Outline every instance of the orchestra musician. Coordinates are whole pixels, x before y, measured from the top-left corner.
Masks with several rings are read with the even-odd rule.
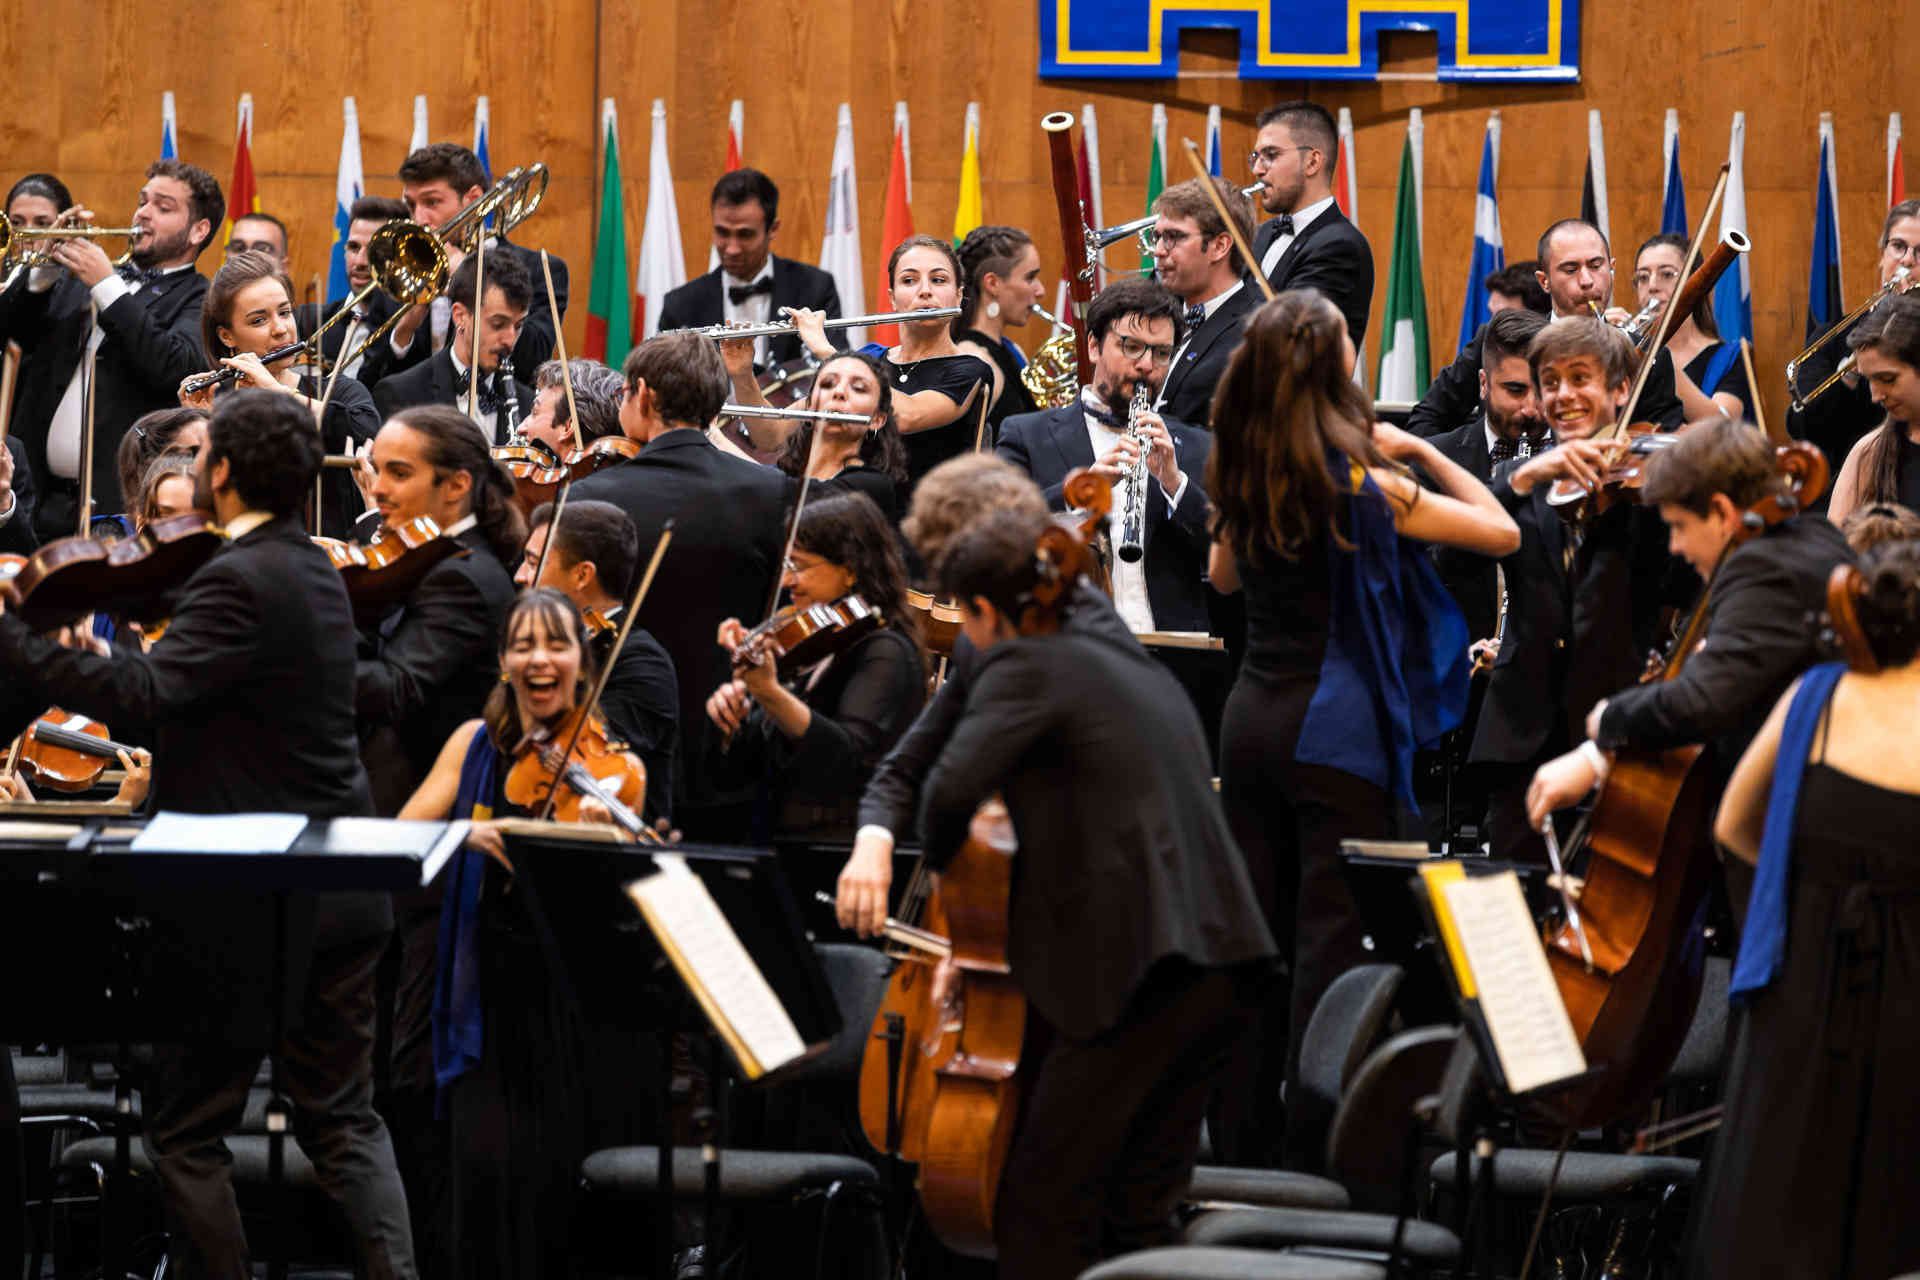
[[[1751,420],[1754,392],[1747,379],[1738,344],[1720,340],[1710,295],[1703,297],[1691,316],[1670,329],[1666,349],[1685,377],[1676,383],[1688,422],[1720,416]],[[1688,271],[1681,268],[1690,244],[1686,236],[1666,232],[1644,241],[1636,256],[1632,280],[1638,306],[1645,307],[1654,297],[1669,305],[1687,275],[1701,265],[1697,255]]]
[[[819,367],[804,405],[808,410],[868,414],[868,425],[792,420],[745,419],[750,430],[771,424],[777,431],[757,433],[756,444],[763,440],[780,449],[773,465],[792,478],[810,475],[819,492],[858,492],[866,494],[892,523],[898,520],[907,486],[906,452],[893,417],[894,391],[882,362],[862,351],[832,355]],[[760,403],[747,358],[748,343],[729,340],[719,344],[737,394],[747,393],[741,403]],[[814,442],[815,427],[821,429],[817,453]]]
[[[1351,836],[1389,837],[1396,802],[1412,810],[1411,748],[1432,709],[1396,703],[1386,693],[1404,677],[1367,656],[1394,650],[1403,630],[1429,621],[1410,612],[1453,609],[1425,557],[1400,552],[1400,536],[1499,556],[1520,543],[1514,522],[1480,483],[1425,441],[1372,419],[1371,405],[1351,378],[1355,354],[1338,307],[1314,290],[1284,293],[1255,312],[1215,394],[1216,435],[1206,478],[1213,506],[1209,575],[1217,589],[1246,595],[1247,647],[1223,717],[1220,753],[1221,795],[1273,935],[1293,958],[1290,1013],[1270,1010],[1255,1065],[1243,1050],[1239,1071],[1256,1075],[1229,1093],[1256,1113],[1215,1128],[1238,1160],[1270,1160],[1278,1121],[1272,1113],[1282,1061],[1286,1067],[1285,1163],[1310,1170],[1323,1160],[1325,1127],[1333,1117],[1312,1112],[1297,1072],[1301,1037],[1321,996],[1340,972],[1368,960],[1362,912],[1340,866],[1339,842]],[[1465,639],[1454,668],[1404,674],[1407,686],[1440,689],[1456,677],[1465,702]],[[1417,463],[1443,490],[1423,493],[1400,464]]]
[[[232,254],[215,275],[202,306],[201,329],[208,367],[235,369],[249,386],[288,394],[311,414],[319,412],[326,383],[315,375],[296,371],[297,355],[285,357],[268,367],[260,357],[298,341],[291,283],[276,259],[266,254],[248,250]],[[370,393],[354,379],[335,380],[321,426],[322,443],[330,454],[356,451],[377,433],[382,419]],[[322,533],[343,537],[352,526],[359,507],[350,475],[342,473],[323,477]],[[214,401],[214,387],[190,394],[183,383],[179,397],[184,406],[209,411]]]
[[[1150,236],[1157,280],[1183,302],[1183,337],[1164,376],[1154,407],[1159,414],[1203,429],[1208,426],[1213,391],[1233,349],[1237,346],[1245,319],[1261,298],[1241,277],[1232,235],[1197,178],[1164,189],[1155,203],[1156,222]],[[1216,192],[1236,224],[1243,242],[1252,239],[1252,214],[1250,201],[1219,178],[1213,179]]]
[[[1879,502],[1896,502],[1909,508],[1920,507],[1920,402],[1920,294],[1891,295],[1859,321],[1846,339],[1857,360],[1857,369],[1875,407],[1884,412],[1884,422],[1853,443],[1835,481],[1828,517],[1840,524],[1858,507]]]
[[[846,841],[855,833],[859,794],[873,768],[899,738],[925,702],[926,670],[917,615],[907,604],[905,571],[897,541],[882,511],[861,492],[811,497],[802,511],[782,581],[797,612],[857,596],[880,617],[879,625],[846,647],[802,669],[781,669],[772,652],[740,653],[749,629],[738,617],[721,622],[717,641],[735,656],[732,676],[706,699],[705,712],[723,736],[710,738],[706,769],[764,785],[771,792],[771,830],[754,832],[756,843],[781,835]]]
[[[965,702],[923,787],[921,830],[926,864],[942,870],[961,848],[977,807],[996,793],[1003,799],[1019,844],[1006,926],[1012,974],[1028,1000],[1028,1035],[1021,1055],[1027,1094],[992,1212],[999,1273],[1005,1280],[1074,1276],[1106,1256],[1170,1242],[1196,1159],[1205,1102],[1233,1047],[1249,1025],[1275,951],[1212,783],[1201,723],[1174,680],[1129,636],[1076,628],[1026,636],[1018,623],[1040,578],[1034,547],[1046,517],[980,521],[947,546],[937,565],[941,591],[957,601],[976,657]],[[934,977],[935,1008],[954,971],[948,960]],[[1114,788],[1124,780],[1126,803],[1114,804]]]
[[[899,345],[880,354],[893,393],[894,421],[906,447],[908,493],[937,464],[973,448],[979,433],[980,397],[991,394],[993,366],[979,357],[962,353],[953,341],[947,319],[901,322]],[[887,271],[891,303],[897,312],[959,306],[962,276],[958,257],[947,240],[919,234],[904,240],[890,253]],[[792,313],[802,340],[817,359],[826,360],[833,352],[819,323],[826,317],[809,309]]]
[[[282,274],[290,276],[290,241],[285,221],[273,214],[256,210],[238,215],[232,221],[229,238],[224,248],[225,258],[230,261],[238,253],[249,251],[262,253],[275,260]],[[317,325],[320,317],[320,304],[311,301],[296,305],[295,314],[298,336],[304,340]]]
[[[132,424],[122,442],[116,459],[121,492],[131,494],[137,492],[152,463],[162,455],[176,451],[194,455],[205,438],[208,410],[198,406],[175,406],[144,414]],[[125,517],[122,532],[133,532],[131,519]]]
[[[1536,278],[1549,297],[1552,319],[1591,316],[1595,308],[1606,308],[1610,321],[1623,324],[1632,317],[1611,305],[1613,289],[1613,261],[1606,238],[1597,227],[1576,217],[1556,221],[1541,235],[1536,253],[1541,266]],[[1452,364],[1440,372],[1409,415],[1407,429],[1417,435],[1430,436],[1452,428],[1472,413],[1478,398],[1478,373],[1482,364],[1480,332],[1460,350]],[[1657,352],[1637,409],[1637,417],[1669,430],[1678,428],[1687,418],[1676,388],[1675,363],[1669,350]]]
[[[619,405],[624,382],[620,373],[597,360],[575,357],[568,362],[573,388],[573,400],[580,414],[580,441],[587,446],[597,439],[620,436]],[[550,446],[560,458],[570,455],[575,447],[570,408],[560,361],[551,359],[539,366],[534,375],[534,398],[530,411],[520,423],[521,434]]]
[[[1512,262],[1483,278],[1483,287],[1487,290],[1489,312],[1495,314],[1507,309],[1524,308],[1548,318],[1551,314],[1550,300],[1537,278],[1541,267],[1539,261],[1530,259]]]
[[[353,630],[348,598],[339,575],[300,525],[300,511],[319,470],[321,447],[309,414],[278,393],[245,390],[221,400],[199,454],[197,489],[233,541],[187,580],[165,634],[147,654],[129,648],[74,650],[34,634],[11,612],[0,614],[0,667],[44,705],[55,703],[98,719],[153,725],[152,799],[156,807],[190,813],[290,812],[319,817],[366,814],[372,807],[353,727]],[[168,1206],[173,1269],[188,1275],[246,1276],[250,1268],[222,1136],[238,1126],[263,1051],[277,1052],[294,1105],[293,1132],[351,1227],[358,1270],[372,1277],[415,1275],[406,1206],[386,1128],[371,1106],[373,973],[392,924],[384,894],[286,895],[287,953],[308,963],[292,1029],[270,1045],[274,913],[261,911],[259,895],[215,891],[160,916],[155,951],[195,994],[183,1044],[159,1045],[145,1091],[145,1143]]]
[[[49,173],[31,173],[17,180],[9,190],[4,203],[5,215],[14,227],[48,228],[55,225],[61,214],[71,209],[74,203],[69,191],[61,180]]]
[[[1038,407],[1021,377],[1028,360],[1006,335],[1008,327],[1025,327],[1044,294],[1038,251],[1026,230],[1008,226],[980,226],[967,233],[957,250],[963,275],[962,314],[953,320],[950,332],[959,351],[985,359],[994,370],[993,392],[988,413],[989,430],[996,434],[1007,417],[1033,411]]]
[[[389,221],[408,218],[407,206],[401,201],[392,197],[361,196],[349,206],[349,227],[341,245],[350,297],[375,281],[368,249],[375,233]],[[352,317],[328,329],[321,337],[321,350],[331,372],[332,363],[344,355],[354,355],[372,332],[400,305],[389,294],[376,289],[354,309]],[[343,377],[358,377],[369,391],[390,370],[390,360],[383,364],[382,352],[390,353],[392,348],[381,346],[353,359],[344,370]],[[322,320],[331,318],[348,299],[342,298],[329,303],[322,311]]]
[[[22,439],[35,472],[36,530],[44,540],[76,532],[85,399],[82,388],[90,350],[94,372],[92,497],[96,514],[123,509],[115,472],[116,451],[130,424],[144,412],[172,405],[180,379],[205,367],[200,340],[200,308],[208,281],[192,267],[222,223],[226,207],[219,185],[208,172],[177,160],[160,160],[149,166],[132,221],[131,260],[122,275],[97,241],[81,238],[52,242],[49,264],[23,272],[0,293],[0,344],[17,341],[23,353],[11,427]],[[80,209],[73,216],[89,221],[91,213]]]
[[[530,515],[528,540],[514,580],[523,591],[538,587],[558,590],[595,622],[589,626],[589,644],[596,666],[611,669],[599,706],[615,738],[626,743],[645,765],[648,782],[646,813],[650,818],[670,816],[679,722],[678,686],[673,664],[664,647],[640,626],[632,628],[617,656],[611,650],[638,564],[638,536],[631,520],[617,507],[604,501],[568,500],[557,535],[552,531],[553,503],[542,504]],[[550,536],[555,540],[543,570],[539,565]]]
[[[451,143],[434,143],[410,153],[399,170],[403,201],[411,219],[436,232],[486,191],[486,172],[471,149]],[[544,285],[540,253],[509,242],[502,233],[488,236],[486,274],[490,284],[497,266],[512,259],[526,281],[541,281],[542,287],[530,289],[530,300],[522,304],[524,322],[511,346],[514,367],[532,370],[550,356],[568,303],[569,275],[565,260],[548,254],[559,315],[554,315]],[[370,368],[361,373],[370,386],[393,373],[425,362],[448,343],[453,331],[450,295],[411,307],[389,336],[385,352],[367,354]],[[465,256],[460,247],[448,245],[449,265],[457,272]]]
[[[818,267],[772,254],[772,241],[780,226],[778,188],[764,173],[746,167],[723,174],[712,189],[710,201],[712,245],[719,264],[705,274],[665,294],[657,331],[735,323],[760,325],[779,320],[788,308],[815,310],[828,319],[840,318],[841,302],[833,276]],[[754,339],[753,363],[760,372],[801,358],[803,342],[796,334]],[[828,336],[829,345],[844,349],[845,337]]]
[[[1822,449],[1837,475],[1856,443],[1882,420],[1870,387],[1857,380],[1844,380],[1802,409],[1787,412],[1787,428],[1792,437],[1810,440]],[[1913,274],[1908,287],[1920,281],[1920,199],[1906,199],[1888,209],[1878,242],[1877,287],[1886,287],[1903,266]],[[1838,340],[1825,342],[1797,369],[1797,382],[1802,391],[1813,389],[1834,372],[1846,354]],[[1838,500],[1841,491],[1837,480],[1832,495]],[[1832,333],[1830,328],[1815,336],[1824,337]]]
[[[1622,748],[1655,749],[1694,743],[1709,744],[1716,795],[1780,696],[1805,669],[1821,658],[1819,635],[1805,620],[1823,611],[1830,572],[1855,558],[1838,528],[1817,514],[1794,515],[1735,546],[1746,511],[1777,488],[1773,447],[1755,427],[1723,419],[1693,426],[1672,445],[1653,453],[1646,463],[1640,500],[1668,526],[1670,547],[1708,583],[1705,641],[1671,680],[1629,684],[1591,705],[1575,748],[1540,766],[1527,791],[1527,815],[1536,830],[1550,813],[1576,803],[1607,775],[1614,753]]]
[[[662,643],[673,662],[679,687],[681,761],[705,761],[712,729],[704,710],[706,698],[728,675],[727,656],[714,640],[720,622],[729,617],[759,619],[770,606],[785,539],[789,483],[778,472],[724,453],[713,445],[704,431],[725,402],[730,378],[715,343],[693,333],[673,333],[654,336],[628,353],[620,417],[624,434],[642,446],[637,456],[574,483],[570,502],[589,499],[609,502],[626,513],[639,533],[641,561],[648,558],[665,522],[673,521],[673,537],[650,594],[634,621]],[[716,783],[690,764],[677,772],[671,812],[690,838],[723,841],[743,835],[748,816],[745,793]]]
[[[17,437],[9,435],[0,451],[0,554],[31,555],[39,544],[33,521],[35,499],[32,469],[27,458],[25,447]]]
[[[447,405],[469,414],[495,447],[512,437],[512,424],[525,421],[533,409],[534,391],[510,369],[523,342],[523,326],[530,316],[529,301],[535,295],[530,278],[515,257],[504,254],[485,261],[484,300],[476,308],[474,296],[480,270],[479,257],[464,259],[454,271],[445,296],[449,301],[453,338],[423,362],[382,378],[373,390],[373,398],[383,417],[391,418],[397,410],[416,405]],[[480,378],[477,394],[469,396],[470,381]]]
[[[1838,525],[1850,546],[1858,556],[1885,543],[1920,539],[1920,514],[1902,505],[1890,503],[1876,503],[1856,508]]]
[[[1331,184],[1339,146],[1334,118],[1324,107],[1302,99],[1268,106],[1257,115],[1254,150],[1247,159],[1251,174],[1264,184],[1259,196],[1263,213],[1273,215],[1260,225],[1251,249],[1275,293],[1304,288],[1316,288],[1339,307],[1355,346],[1364,341],[1373,292],[1374,260],[1367,239],[1338,208]]]

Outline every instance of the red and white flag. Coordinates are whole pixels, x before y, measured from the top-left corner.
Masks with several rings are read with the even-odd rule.
[[[743,125],[744,107],[743,100],[734,99],[730,107],[727,146],[723,172],[732,172],[743,167]],[[711,247],[707,268],[710,272],[719,269],[720,263],[717,247]]]
[[[642,340],[655,334],[665,295],[686,282],[685,261],[668,152],[666,110],[663,99],[652,101],[652,131],[649,164],[647,200],[635,287],[634,332]]]
[[[1887,164],[1888,180],[1888,203],[1890,208],[1906,199],[1903,158],[1901,113],[1894,112],[1890,114],[1887,136],[1888,156]]]
[[[874,312],[878,314],[894,311],[886,268],[887,260],[899,243],[915,234],[911,209],[910,142],[907,106],[904,101],[895,104],[893,144],[883,212],[880,261],[880,277],[876,287]],[[899,342],[898,325],[875,325],[868,333],[869,340],[890,347]]]

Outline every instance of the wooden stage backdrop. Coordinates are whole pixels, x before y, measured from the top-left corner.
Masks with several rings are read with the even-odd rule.
[[[985,218],[1032,229],[1050,275],[1058,270],[1057,224],[1038,119],[1049,110],[1097,105],[1107,221],[1142,212],[1151,105],[1169,106],[1170,177],[1187,177],[1179,139],[1202,141],[1207,104],[1225,108],[1224,152],[1235,177],[1261,106],[1294,95],[1353,110],[1360,222],[1376,254],[1375,334],[1384,304],[1394,191],[1408,107],[1425,110],[1425,273],[1434,366],[1452,356],[1467,272],[1479,151],[1488,110],[1504,112],[1500,205],[1509,258],[1528,257],[1544,224],[1578,210],[1588,107],[1603,109],[1620,297],[1629,295],[1627,254],[1658,226],[1663,110],[1678,107],[1690,214],[1699,217],[1736,108],[1747,111],[1746,179],[1757,347],[1769,411],[1782,408],[1779,368],[1802,341],[1820,111],[1836,115],[1844,292],[1851,301],[1869,286],[1884,203],[1886,112],[1905,110],[1920,146],[1920,83],[1901,73],[1902,6],[1847,0],[1622,1],[1584,6],[1583,82],[1563,87],[1443,85],[1410,77],[1367,84],[1238,81],[1230,33],[1188,35],[1178,81],[1038,81],[1034,0],[938,5],[915,0],[557,0],[548,6],[493,0],[395,5],[297,0],[269,7],[218,0],[179,10],[128,0],[79,0],[52,30],[13,5],[0,12],[0,66],[13,103],[0,117],[0,173],[52,169],[107,223],[124,222],[145,163],[157,153],[162,91],[177,93],[181,155],[229,179],[237,95],[255,95],[254,158],[263,207],[291,223],[296,281],[325,270],[344,94],[356,96],[369,187],[395,193],[415,93],[428,94],[434,137],[470,141],[475,95],[490,95],[495,170],[539,158],[554,172],[546,204],[516,239],[566,257],[575,283],[565,335],[576,350],[583,332],[599,172],[597,117],[601,97],[618,99],[631,265],[638,260],[651,99],[664,98],[688,270],[704,270],[706,194],[724,159],[728,101],[745,99],[745,161],[768,172],[783,190],[778,251],[816,260],[838,103],[852,104],[869,294],[884,254],[878,242],[894,100],[911,104],[916,227],[945,235],[952,227],[966,102],[981,101]],[[1382,57],[1383,71],[1416,74],[1433,56],[1419,36],[1395,36]]]

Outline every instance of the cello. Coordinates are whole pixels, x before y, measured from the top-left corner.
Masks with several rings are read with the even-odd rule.
[[[1705,955],[1693,927],[1708,890],[1713,807],[1703,745],[1695,744],[1659,750],[1621,750],[1603,782],[1593,807],[1569,847],[1586,847],[1590,856],[1577,910],[1545,933],[1548,964],[1588,1061],[1604,1068],[1595,1080],[1568,1099],[1568,1121],[1583,1127],[1614,1123],[1650,1098],[1666,1075],[1687,1033],[1700,990]],[[1739,545],[1804,509],[1824,491],[1829,473],[1825,457],[1815,446],[1798,441],[1776,450],[1775,472],[1786,483],[1746,511],[1720,563]],[[1711,580],[1653,679],[1672,680],[1704,638]],[[1548,846],[1557,863],[1560,853],[1548,822]]]

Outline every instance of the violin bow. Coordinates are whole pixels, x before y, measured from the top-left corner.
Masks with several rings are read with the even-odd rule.
[[[809,493],[812,470],[816,462],[823,428],[817,424],[809,424],[811,432],[807,458],[794,510],[784,542],[781,558],[777,565],[772,589],[763,624],[777,611],[782,579],[796,541],[798,525]]]
[[[554,771],[553,780],[536,816],[537,820],[549,820],[557,799],[561,780],[572,758],[589,720],[596,710],[615,664],[612,658],[598,672],[591,694],[583,706]],[[628,637],[673,535],[673,522],[670,518],[663,525],[647,567],[625,610],[610,653],[617,658]],[[549,526],[549,547],[555,526]]]
[[[1237,224],[1229,214],[1211,176],[1202,162],[1198,148],[1191,138],[1182,138],[1183,147],[1202,187],[1221,218],[1248,272],[1266,300],[1271,301],[1276,295],[1261,266],[1242,236]]]
[[[480,227],[475,246],[476,266],[475,290],[472,304],[469,308],[470,347],[467,362],[468,381],[467,414],[471,419],[476,411],[480,373],[478,367],[478,350],[480,343],[480,315],[484,305],[484,264],[486,235],[484,221]]]
[[[0,356],[0,447],[4,447],[9,432],[13,398],[20,357],[19,346],[9,341],[4,347],[4,354]]]
[[[584,450],[584,442],[581,431],[569,361],[563,335],[556,318],[555,335],[555,357],[560,363],[565,397],[569,406],[569,416],[576,451]],[[540,252],[546,291],[549,299],[551,314],[557,318],[563,314],[557,304],[548,251],[543,247]]]
[[[76,537],[85,537],[89,532],[93,493],[92,471],[94,454],[95,414],[94,388],[96,369],[95,344],[89,340],[82,367],[84,388]],[[99,309],[96,303],[89,301],[90,330],[98,327]]]

